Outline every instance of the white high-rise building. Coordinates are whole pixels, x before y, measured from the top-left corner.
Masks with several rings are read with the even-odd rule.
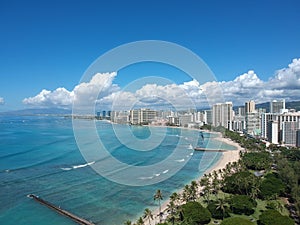
[[[138,124],[149,123],[153,121],[157,118],[157,111],[149,109],[139,109],[137,110],[131,110],[130,113],[130,123],[133,124]]]
[[[278,144],[279,142],[278,124],[278,121],[269,121],[267,125],[267,135],[268,141],[274,144]]]
[[[234,131],[243,132],[244,132],[245,128],[246,130],[245,116],[238,114],[239,115],[235,115],[232,123],[232,128]]]
[[[186,114],[184,115],[180,115],[179,118],[179,122],[180,126],[186,126],[191,123],[193,122],[193,114]]]
[[[232,106],[233,108],[232,102],[227,102],[225,103],[218,103],[214,105],[213,106],[212,110],[213,126],[222,126],[228,129],[232,129],[231,128],[233,117],[233,111]]]
[[[212,110],[205,110],[204,113],[204,121],[202,121],[206,124],[210,124],[210,126],[213,122]]]
[[[252,135],[256,136],[261,134],[261,126],[260,113],[256,111],[251,111],[253,112],[248,112],[245,117],[246,129],[246,133]]]
[[[281,111],[285,109],[285,101],[284,99],[282,100],[274,100],[270,102],[270,113],[281,113]]]
[[[295,146],[296,146],[297,142],[297,132],[300,128],[299,125],[300,125],[299,121],[284,121],[282,125],[282,143],[286,145]]]
[[[278,114],[268,113],[263,113],[261,116],[261,135],[262,137],[267,139],[268,138],[267,133],[268,126],[268,122],[273,121],[277,121],[278,119]]]
[[[261,136],[268,139],[270,141],[275,144],[280,143],[288,145],[295,146],[297,145],[297,133],[299,129],[300,131],[300,113],[298,112],[287,112],[285,113],[266,113],[262,114],[261,121],[261,127],[262,131]],[[275,137],[277,134],[277,138]]]
[[[252,100],[245,102],[245,113],[247,116],[247,113],[251,113],[255,111],[255,102]]]

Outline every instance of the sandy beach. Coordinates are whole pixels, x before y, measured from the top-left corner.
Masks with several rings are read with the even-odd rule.
[[[215,138],[217,140],[222,142],[236,147],[236,150],[230,150],[223,152],[221,157],[217,163],[216,163],[211,167],[206,170],[204,174],[207,174],[213,172],[214,170],[219,171],[217,170],[222,169],[230,162],[234,162],[239,160],[240,156],[239,151],[243,150],[240,145],[227,138],[224,138],[220,136]],[[159,215],[159,209],[157,209],[153,211],[153,220],[150,221],[150,224],[148,219],[144,221],[146,225],[154,225],[158,223],[159,223],[159,218],[158,213]],[[169,196],[164,196],[163,202],[161,206],[162,213],[163,212],[165,212],[169,203]],[[202,177],[202,175],[195,180],[199,181]],[[177,192],[182,194],[183,190],[182,190],[181,190]],[[164,213],[163,220],[165,219],[166,214]]]

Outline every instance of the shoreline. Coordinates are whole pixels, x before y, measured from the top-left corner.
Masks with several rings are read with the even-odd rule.
[[[208,168],[207,168],[203,174],[193,180],[200,181],[204,174],[208,174],[214,171],[218,171],[219,169],[223,169],[228,163],[238,161],[240,158],[240,153],[243,149],[239,144],[235,142],[230,139],[222,137],[222,133],[218,133],[221,135],[213,138],[223,143],[236,147],[236,149],[234,150],[230,150],[220,153],[222,154],[218,161],[214,164]],[[144,221],[145,225],[151,225],[159,223],[159,209],[155,209],[152,213],[153,215],[153,219],[149,222],[148,218],[146,221],[144,218]],[[166,214],[164,213],[167,209],[167,205],[169,204],[170,200],[169,201],[169,196],[167,196],[168,198],[163,201],[161,205],[161,210],[163,213],[163,220],[165,219],[164,215]],[[181,189],[174,191],[181,194],[183,191],[183,187],[182,189]],[[202,130],[207,133],[213,133],[209,131],[204,130]],[[163,197],[166,198],[166,196]]]

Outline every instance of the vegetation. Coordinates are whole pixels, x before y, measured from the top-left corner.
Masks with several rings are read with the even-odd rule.
[[[260,195],[259,193],[260,198],[265,199],[276,199],[279,195],[283,194],[284,190],[285,190],[285,186],[281,179],[277,178],[274,174],[269,174],[267,175],[266,175],[261,183],[260,188]]]
[[[243,161],[246,167],[251,170],[266,170],[271,168],[271,164],[270,155],[268,152],[248,152],[250,153],[245,153],[243,156]]]
[[[154,202],[155,201],[157,200],[159,203],[159,211],[160,223],[161,221],[161,200],[163,200],[163,196],[161,191],[162,190],[158,189],[155,194],[153,198],[154,198]]]
[[[218,201],[212,202],[208,204],[207,209],[209,210],[211,214],[214,219],[222,219],[226,218],[230,216],[229,213],[230,211],[228,203],[223,199],[218,199]]]
[[[248,171],[240,171],[229,176],[225,177],[224,181],[224,185],[223,190],[226,192],[234,194],[249,195],[252,191],[253,188],[258,185],[259,180],[258,179],[254,174]]]
[[[261,214],[259,218],[258,225],[294,225],[294,221],[290,218],[286,216],[281,215],[278,211],[274,210],[266,210]]]
[[[144,222],[142,217],[141,217],[137,220],[136,225],[144,225]]]
[[[248,196],[244,195],[234,195],[230,200],[230,207],[233,213],[241,215],[241,214],[250,215],[254,213],[254,209],[257,205],[256,201]]]
[[[215,128],[208,126],[202,128],[222,132],[224,136],[240,144],[246,150],[240,153],[240,160],[232,163],[228,163],[224,169],[205,174],[203,176],[199,182],[193,181],[188,185],[185,186],[181,194],[173,193],[170,197],[170,201],[167,207],[167,218],[162,222],[161,201],[163,197],[161,190],[157,190],[153,197],[155,201],[158,201],[160,214],[159,213],[160,224],[165,225],[188,225],[215,224],[210,219],[221,220],[221,225],[294,225],[293,219],[289,218],[288,214],[297,221],[299,219],[300,199],[300,150],[295,148],[288,149],[281,146],[271,145],[267,148],[265,144],[257,139],[239,134],[220,127]],[[145,221],[153,218],[151,211],[145,208],[144,215]],[[139,218],[135,225],[144,224],[143,218]],[[133,225],[129,220],[125,224]]]
[[[210,222],[211,218],[211,214],[208,209],[204,208],[200,203],[196,202],[189,202],[182,206],[183,216],[183,220],[184,222],[188,222],[190,225],[207,224]]]
[[[219,225],[253,225],[255,224],[246,219],[238,217],[230,217],[232,218],[228,218],[222,221],[223,222]]]
[[[149,220],[149,225],[152,218],[153,220],[153,215],[151,210],[147,208],[144,210],[144,218]]]

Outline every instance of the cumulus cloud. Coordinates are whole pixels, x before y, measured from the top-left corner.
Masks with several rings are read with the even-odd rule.
[[[218,95],[220,95],[220,92],[216,92],[216,88],[220,85],[222,94],[223,101],[232,101],[236,105],[242,105],[246,101],[253,99],[258,102],[263,102],[270,101],[274,99],[280,99],[284,98],[288,101],[299,100],[300,92],[300,59],[294,59],[287,67],[276,71],[274,75],[266,81],[261,80],[257,74],[252,70],[238,76],[232,81],[210,82],[206,83],[201,86],[202,90],[209,95],[211,99],[218,99]]]
[[[152,84],[147,84],[143,86],[139,89],[134,92],[126,91],[118,91],[120,92],[110,94],[110,95],[98,100],[98,104],[109,108],[110,105],[113,110],[129,109],[131,108],[144,107],[151,107],[160,108],[173,107],[179,109],[186,107],[195,107],[194,103],[192,100],[191,95],[193,95],[193,92],[189,90],[187,86],[190,86],[190,83],[181,85],[173,84],[164,85]],[[198,83],[198,90],[200,87]]]
[[[3,97],[0,97],[0,105],[3,105],[5,102]]]
[[[25,98],[22,103],[29,105],[42,106],[67,106],[72,104],[74,93],[69,91],[64,88],[57,88],[56,90],[52,91],[47,90],[43,89],[39,94],[33,97]]]
[[[282,89],[288,89],[290,90],[295,89],[299,89],[300,87],[300,59],[294,59],[291,64],[289,64],[287,68],[284,68],[280,70],[276,71],[275,76],[269,80],[269,84],[272,85],[273,88]]]
[[[74,102],[78,105],[89,105],[94,104],[97,99],[105,96],[119,89],[117,85],[111,83],[117,74],[114,72],[112,73],[99,73],[95,74],[89,82],[83,82],[74,87],[73,91],[70,91],[62,87],[58,88],[53,91],[43,89],[40,93],[33,97],[25,98],[22,103],[33,106],[43,106],[70,107]]]
[[[181,84],[168,84],[160,85],[155,83],[147,84],[132,92],[127,86],[126,90],[121,90],[119,86],[113,83],[114,79],[118,73],[96,73],[89,82],[81,83],[74,87],[73,91],[69,91],[64,88],[58,88],[54,91],[42,90],[38,95],[24,99],[23,102],[30,105],[49,106],[71,106],[74,101],[79,106],[85,106],[97,104],[101,109],[112,109],[116,110],[129,109],[135,107],[158,107],[162,106],[187,107],[185,108],[196,106],[198,107],[211,105],[217,102],[233,101],[234,105],[243,105],[246,100],[253,99],[257,102],[265,102],[273,99],[284,98],[289,101],[292,100],[299,100],[300,92],[300,59],[294,59],[287,67],[279,70],[267,81],[262,81],[255,72],[251,70],[238,76],[233,81],[214,81],[201,84],[196,80],[192,80]]]

